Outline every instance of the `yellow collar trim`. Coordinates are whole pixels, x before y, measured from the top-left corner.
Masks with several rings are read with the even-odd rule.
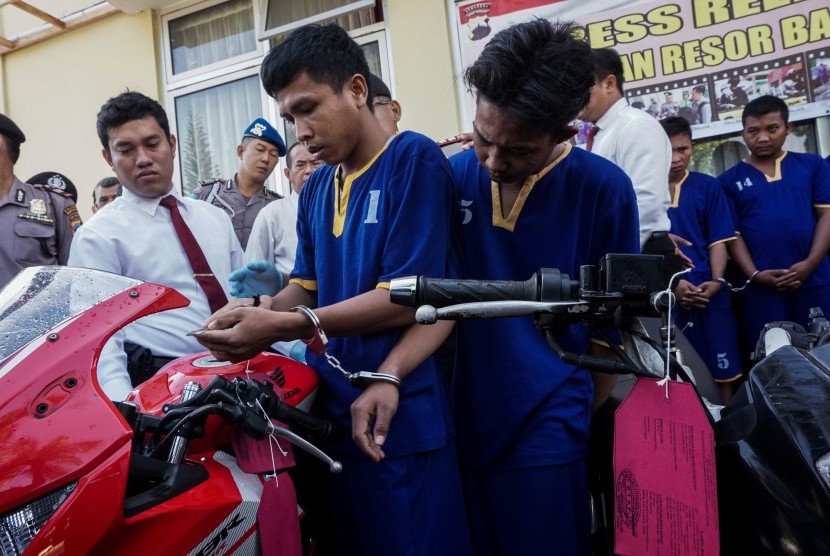
[[[339,176],[342,170],[340,165],[335,169],[334,176],[334,185],[333,189],[334,199],[334,210],[333,227],[332,232],[335,237],[340,237],[343,233],[352,183],[368,170],[387,148],[389,144],[388,140],[384,145],[371,159],[363,168],[345,178],[341,189],[340,184]]]
[[[679,200],[682,186],[689,177],[689,172],[690,171],[686,170],[682,179],[678,181],[675,185],[673,199],[672,197],[670,207],[675,208],[679,206]]]
[[[776,159],[775,164],[775,173],[771,176],[764,174],[764,175],[768,182],[773,182],[782,180],[781,163],[788,153],[784,150],[781,155]]]
[[[509,231],[514,231],[517,220],[526,200],[536,183],[544,177],[557,165],[568,156],[572,149],[572,145],[565,141],[563,152],[551,163],[536,174],[527,177],[512,208],[507,218],[503,217],[499,186],[497,182],[491,180],[491,190],[493,210],[492,217],[492,222],[493,226],[503,228]]]

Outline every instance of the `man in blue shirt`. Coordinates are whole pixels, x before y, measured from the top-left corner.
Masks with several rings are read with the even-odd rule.
[[[594,79],[594,63],[589,45],[573,37],[575,26],[536,20],[511,27],[495,35],[465,75],[467,83],[476,96],[473,148],[450,158],[459,194],[459,256],[461,277],[475,279],[525,280],[541,267],[557,268],[571,276],[578,276],[580,265],[597,264],[604,254],[639,252],[637,201],[630,179],[613,163],[567,143],[577,130],[568,126],[587,102]],[[476,555],[590,554],[590,525],[585,461],[594,388],[590,373],[560,360],[529,318],[460,321],[453,389],[453,406],[467,507]],[[416,355],[436,348],[448,327],[442,324],[412,328],[380,368],[407,368],[419,360]],[[574,325],[558,339],[565,350],[582,353],[592,350],[586,329]]]
[[[680,306],[675,317],[676,326],[683,331],[709,368],[727,403],[732,399],[734,382],[741,377],[737,341],[737,328],[731,306],[729,288],[725,286],[724,274],[727,262],[727,244],[735,239],[735,226],[722,190],[716,179],[705,174],[688,170],[693,151],[691,125],[683,117],[671,117],[660,121],[672,145],[672,162],[668,176],[671,200],[668,212],[672,232],[689,240],[691,244],[680,247],[695,265],[676,281],[674,290]]]
[[[806,325],[810,307],[819,307],[830,315],[830,265],[827,254],[830,243],[830,167],[819,155],[789,152],[782,148],[791,128],[787,103],[767,94],[752,101],[744,107],[742,136],[752,155],[718,176],[732,210],[739,235],[730,245],[730,254],[747,278],[748,286],[744,291],[744,327],[747,341],[754,342],[767,322],[785,320]]]
[[[313,157],[326,163],[309,178],[299,198],[297,229],[298,241],[297,258],[288,285],[274,297],[255,298],[262,306],[253,308],[249,299],[213,316],[199,339],[221,359],[245,359],[276,342],[321,336],[321,329],[331,338],[326,356],[310,347],[307,360],[319,373],[323,386],[318,401],[322,414],[343,428],[352,429],[351,406],[367,398],[391,399],[395,422],[387,437],[374,437],[377,450],[365,456],[349,437],[328,447],[345,464],[343,473],[331,478],[331,496],[339,553],[365,556],[393,554],[465,556],[470,549],[448,403],[436,361],[432,357],[405,373],[387,370],[382,380],[370,379],[364,390],[350,382],[328,356],[333,356],[347,372],[375,371],[409,325],[414,323],[414,311],[389,302],[389,280],[419,274],[443,276],[449,248],[454,208],[451,169],[437,145],[426,137],[409,131],[392,136],[374,117],[368,67],[360,47],[339,26],[303,26],[269,52],[260,70],[264,88],[276,99],[281,114]]]

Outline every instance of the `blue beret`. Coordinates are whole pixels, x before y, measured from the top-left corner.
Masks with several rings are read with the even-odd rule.
[[[282,138],[276,129],[263,118],[257,118],[247,127],[243,134],[243,137],[253,137],[270,143],[276,146],[280,156],[286,155],[286,146]]]

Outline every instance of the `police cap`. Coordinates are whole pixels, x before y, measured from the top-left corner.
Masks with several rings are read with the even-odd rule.
[[[0,113],[0,134],[8,137],[19,143],[25,142],[25,136],[21,129],[8,117]]]
[[[69,178],[62,174],[57,172],[47,171],[49,172],[42,172],[31,177],[25,182],[34,185],[43,185],[48,186],[53,189],[61,191],[67,194],[72,198],[73,202],[77,202],[77,190],[73,183]]]
[[[276,146],[280,156],[286,155],[286,146],[282,138],[276,129],[263,118],[256,118],[245,130],[242,137],[253,137],[270,143]]]

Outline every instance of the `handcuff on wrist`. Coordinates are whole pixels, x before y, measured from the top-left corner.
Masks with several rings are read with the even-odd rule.
[[[721,277],[715,280],[721,283],[727,287],[733,292],[739,292],[745,289],[761,271],[756,269],[746,281],[743,286],[737,287],[733,287],[725,278]]]
[[[330,365],[341,372],[353,387],[364,389],[375,382],[385,382],[393,385],[400,389],[402,385],[401,379],[391,374],[366,371],[351,373],[345,370],[337,358],[327,352],[328,340],[317,316],[311,309],[302,304],[292,308],[291,312],[303,313],[311,322],[315,329],[314,334],[310,339],[300,339],[314,355],[323,356]]]

